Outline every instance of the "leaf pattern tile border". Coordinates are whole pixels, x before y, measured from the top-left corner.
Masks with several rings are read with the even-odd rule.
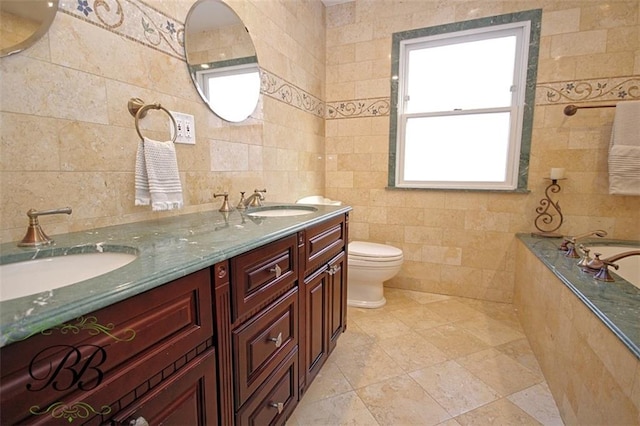
[[[184,23],[180,22],[149,5],[139,0],[61,0],[59,7],[60,11],[184,61]],[[391,108],[390,98],[386,97],[325,102],[320,99],[265,69],[261,69],[261,91],[264,95],[319,117],[327,119],[340,119],[389,116]],[[608,102],[630,100],[640,100],[640,76],[631,76],[554,82],[538,83],[536,89],[536,105],[549,105],[588,102]]]

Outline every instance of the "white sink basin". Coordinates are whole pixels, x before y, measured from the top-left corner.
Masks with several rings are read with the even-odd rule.
[[[296,216],[310,214],[317,211],[317,208],[310,206],[289,205],[285,206],[272,206],[262,207],[254,209],[250,212],[246,214],[250,216],[269,217],[275,217]]]
[[[137,258],[135,254],[111,252],[98,252],[49,257],[0,265],[0,302],[59,288],[74,284],[115,270],[131,262]]]

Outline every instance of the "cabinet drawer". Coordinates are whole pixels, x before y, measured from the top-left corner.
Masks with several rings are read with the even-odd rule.
[[[0,365],[2,372],[2,403],[1,424],[23,423],[28,418],[32,421],[42,421],[46,416],[30,416],[30,408],[36,404],[43,411],[54,402],[85,398],[87,402],[99,394],[103,395],[95,403],[104,404],[109,402],[101,392],[103,385],[118,377],[134,365],[143,366],[144,373],[155,374],[183,357],[185,352],[202,344],[213,336],[212,308],[209,270],[205,269],[190,275],[72,321],[53,327],[45,333],[37,333],[26,341],[15,343],[1,349]],[[131,392],[138,386],[136,370],[131,370],[127,382]]]
[[[297,349],[289,355],[285,361],[272,376],[245,405],[238,413],[236,417],[236,424],[241,425],[263,426],[268,425],[279,425],[284,424],[286,420],[290,415],[298,401],[298,396],[297,377],[298,379]]]
[[[312,272],[319,267],[326,263],[344,247],[346,242],[346,229],[344,216],[339,216],[310,228],[306,232],[306,240],[305,244],[306,256],[304,269],[305,271],[305,276]]]
[[[233,351],[235,355],[234,371],[236,392],[236,408],[240,407],[251,395],[269,376],[298,343],[298,289],[294,288],[275,303],[264,310],[242,326],[232,332],[233,346]]]
[[[231,289],[233,305],[232,314],[233,320],[244,320],[287,290],[295,286],[297,275],[297,241],[296,234],[251,251],[231,260],[232,275],[231,279],[234,284]]]

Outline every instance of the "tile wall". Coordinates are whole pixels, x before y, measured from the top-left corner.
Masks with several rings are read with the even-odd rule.
[[[598,227],[607,230],[610,236],[625,239],[640,239],[640,197],[609,196],[607,189],[607,153],[614,108],[581,110],[573,117],[565,117],[561,111],[568,104],[613,103],[640,98],[640,4],[636,1],[426,1],[359,0],[327,8],[327,49],[326,196],[352,204],[351,237],[395,245],[403,249],[406,260],[400,273],[388,286],[507,302],[512,300],[515,269],[515,232],[535,231],[533,222],[552,167],[565,168],[567,179],[561,182],[560,203],[565,221],[559,231],[569,235]],[[542,31],[530,166],[528,194],[507,194],[479,192],[389,190],[387,186],[391,35],[395,32],[520,11],[542,7]]]
[[[293,201],[302,196],[324,191],[324,112],[317,104],[324,96],[325,38],[324,7],[320,1],[257,1],[231,0],[227,2],[244,21],[254,40],[263,75],[263,95],[252,117],[239,125],[223,122],[208,110],[191,83],[182,48],[183,22],[194,0],[141,1],[137,0],[87,1],[61,0],[59,11],[49,32],[34,46],[21,53],[0,59],[0,243],[21,239],[27,226],[26,210],[72,206],[73,215],[41,217],[44,230],[53,234],[219,208],[220,199],[214,200],[213,193],[229,190],[231,203],[237,203],[240,191],[267,188],[267,200]],[[133,170],[138,138],[126,102],[132,97],[159,103],[171,110],[195,115],[197,145],[176,145],[186,207],[178,211],[152,213],[149,208],[133,206]],[[161,141],[169,138],[167,116],[153,110],[140,124],[144,135]]]
[[[622,425],[640,424],[640,361],[619,338],[522,243],[517,242],[517,270],[514,302],[520,321],[555,399],[565,424]]]
[[[22,238],[28,208],[74,207],[71,217],[47,217],[41,220],[50,234],[218,208],[212,193],[228,190],[237,203],[238,192],[267,187],[269,200],[290,201],[319,192],[352,205],[351,238],[394,244],[404,250],[407,262],[390,286],[506,302],[512,300],[515,269],[515,232],[530,231],[550,167],[565,167],[568,174],[559,197],[566,221],[560,231],[568,234],[601,227],[617,238],[640,239],[640,198],[607,195],[606,159],[613,109],[580,110],[573,118],[561,113],[567,103],[607,103],[640,98],[640,7],[637,1],[567,0],[502,1],[360,0],[325,8],[319,0],[228,0],[252,34],[263,74],[261,102],[250,120],[234,125],[221,121],[206,108],[191,85],[180,44],[181,26],[193,0],[152,1],[114,0],[109,12],[104,2],[90,1],[79,10],[77,0],[64,0],[51,30],[37,45],[18,55],[0,59],[0,188],[1,242]],[[387,189],[391,33],[400,31],[534,8],[544,9],[528,194],[439,191],[400,191]],[[195,116],[197,144],[177,146],[186,206],[178,212],[152,213],[146,208],[133,206],[133,168],[137,137],[125,104],[134,96]],[[144,120],[143,130],[156,139],[168,138],[166,120],[159,112]]]

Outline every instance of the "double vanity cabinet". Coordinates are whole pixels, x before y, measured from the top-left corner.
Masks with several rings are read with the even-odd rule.
[[[0,424],[121,424],[135,426],[163,424],[188,425],[259,425],[284,424],[331,352],[346,326],[346,293],[348,214],[347,210],[314,221],[275,240],[216,262],[210,266],[72,320],[45,327],[0,348],[1,384]]]

